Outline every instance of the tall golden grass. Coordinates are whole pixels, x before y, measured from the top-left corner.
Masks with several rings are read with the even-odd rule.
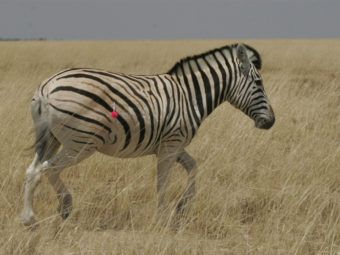
[[[197,195],[178,232],[173,232],[156,222],[155,170],[156,160],[154,156],[132,159],[118,159],[97,154],[78,165],[65,170],[62,177],[74,195],[74,211],[66,221],[62,221],[56,212],[57,204],[56,196],[45,178],[38,187],[35,198],[35,208],[40,224],[33,232],[20,224],[24,175],[26,169],[33,157],[33,151],[24,150],[33,143],[32,124],[30,113],[30,101],[34,91],[42,80],[62,69],[72,67],[92,67],[127,73],[148,74],[166,72],[179,58],[231,43],[231,41],[153,41],[53,42],[0,42],[0,156],[0,254],[340,254],[340,40],[254,40],[245,42],[255,47],[262,54],[264,66],[262,71],[265,87],[274,109],[277,120],[273,128],[268,131],[255,129],[250,119],[227,103],[219,107],[204,123],[188,150],[197,159],[199,170],[197,181]],[[173,171],[167,199],[173,205],[185,186],[186,175],[178,164]]]

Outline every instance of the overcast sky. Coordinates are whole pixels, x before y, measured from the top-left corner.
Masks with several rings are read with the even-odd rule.
[[[35,38],[58,39],[162,39],[209,38],[327,38],[340,37],[340,0],[110,0],[0,0],[0,37],[26,39]]]

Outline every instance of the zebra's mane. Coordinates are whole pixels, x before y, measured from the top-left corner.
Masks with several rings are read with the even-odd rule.
[[[218,52],[222,53],[222,51],[227,50],[232,50],[232,49],[237,47],[238,44],[231,44],[233,45],[228,45],[218,48],[213,49],[203,53],[191,56],[188,56],[181,59],[166,73],[171,74],[175,72],[185,63],[191,60],[195,60],[201,58],[203,58],[207,56],[215,53]],[[262,67],[262,61],[260,55],[257,50],[250,46],[245,44],[243,44],[247,49],[247,53],[249,58],[256,68],[260,70]]]

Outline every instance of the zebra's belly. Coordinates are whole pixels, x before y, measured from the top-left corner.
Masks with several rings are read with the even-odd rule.
[[[96,149],[98,150],[97,151],[106,155],[122,158],[132,158],[147,155],[154,154],[155,152],[155,150],[154,149],[150,149],[145,151],[135,150],[132,148],[127,147],[127,148],[123,150],[122,151],[120,147],[114,144],[105,144]]]

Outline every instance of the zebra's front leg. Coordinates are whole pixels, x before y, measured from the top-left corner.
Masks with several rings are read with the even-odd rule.
[[[197,173],[197,169],[196,162],[184,149],[183,153],[182,151],[177,158],[177,162],[179,162],[184,168],[187,171],[188,175],[188,179],[186,187],[184,192],[182,196],[177,205],[176,210],[177,213],[180,217],[184,212],[185,210],[188,206],[190,202],[196,194],[195,179]]]
[[[166,209],[165,202],[165,195],[166,191],[169,181],[169,177],[171,172],[171,168],[175,162],[176,160],[176,154],[170,153],[163,153],[158,155],[157,174],[157,182],[158,204],[158,212],[159,218]]]

